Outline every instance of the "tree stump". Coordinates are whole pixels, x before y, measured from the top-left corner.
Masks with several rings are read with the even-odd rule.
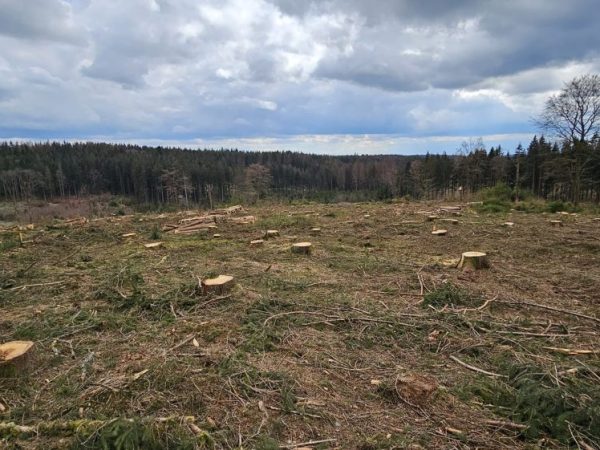
[[[434,220],[439,219],[439,217],[434,215],[430,215],[428,216],[427,216],[426,220],[429,221],[436,221]]]
[[[419,374],[409,374],[407,375],[397,377],[395,385],[396,392],[400,399],[411,404],[422,405],[426,403],[434,392],[438,389],[438,382],[433,377]]]
[[[251,240],[250,245],[252,247],[258,247],[263,245],[264,244],[264,240],[262,239]]]
[[[221,234],[213,234],[213,238],[220,238],[222,237]]]
[[[514,225],[514,223],[512,222],[507,222],[503,223],[503,226],[506,227],[513,227]]]
[[[321,228],[315,227],[310,230],[311,235],[316,235],[320,234],[321,230]]]
[[[311,249],[312,245],[310,242],[299,242],[301,243],[296,243],[292,245],[291,250],[293,253],[310,255],[309,254],[311,253]]]
[[[135,236],[136,234],[135,232],[131,232],[129,233],[125,233],[120,236],[123,238],[127,238]]]
[[[447,234],[447,230],[443,229],[436,229],[438,230],[433,230],[432,233],[433,235],[442,236]]]
[[[279,236],[279,231],[277,230],[266,230],[264,237],[267,239]]]
[[[465,271],[479,270],[480,269],[489,268],[489,264],[486,253],[480,252],[471,251],[463,253],[457,267]]]
[[[550,220],[550,222],[551,226],[556,227],[561,227],[563,226],[563,222],[560,220]]]
[[[364,218],[368,219],[369,218],[371,217],[370,214],[364,214]]]
[[[144,244],[145,248],[150,249],[154,249],[162,247],[163,243],[161,242],[152,242],[154,243],[150,243]]]
[[[13,341],[0,345],[0,377],[17,377],[26,369],[30,359],[31,353],[30,351],[34,343],[30,341]]]
[[[202,292],[206,295],[210,293],[214,293],[220,295],[224,294],[232,288],[234,284],[234,279],[232,276],[224,275],[219,275],[218,277],[210,279],[202,280],[201,284],[202,288]]]

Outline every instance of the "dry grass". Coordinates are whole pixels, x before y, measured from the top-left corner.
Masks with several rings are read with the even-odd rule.
[[[327,440],[314,448],[475,448],[530,448],[534,446],[592,445],[598,438],[598,389],[600,362],[599,353],[568,355],[555,348],[599,351],[600,322],[583,316],[600,317],[600,223],[585,215],[563,217],[564,228],[549,227],[549,215],[518,213],[483,216],[464,209],[457,225],[442,221],[449,235],[433,236],[426,218],[439,204],[379,204],[355,204],[255,207],[244,211],[260,219],[254,224],[219,224],[220,238],[212,239],[213,230],[195,235],[157,234],[156,227],[177,221],[182,215],[112,217],[66,228],[38,226],[24,233],[24,245],[7,245],[0,255],[0,340],[35,340],[35,365],[21,378],[0,380],[0,420],[25,425],[91,420],[104,425],[33,434],[3,433],[7,448],[100,448],[108,441],[115,448],[274,448],[315,440]],[[420,405],[400,395],[397,382],[401,377],[434,379],[439,388]],[[197,290],[198,279],[221,274],[234,275],[237,284],[229,296],[202,297]],[[542,407],[526,379],[565,400],[555,422],[546,423],[535,414]],[[453,268],[462,251],[487,251],[492,269],[464,274]],[[282,236],[267,240],[261,248],[250,248],[249,241],[261,237],[265,229],[279,229]],[[291,242],[312,241],[312,256],[295,255],[290,252]],[[148,250],[142,246],[152,238],[162,240],[163,248]],[[467,369],[449,356],[499,377],[492,377]],[[578,316],[532,306],[524,302],[576,312]],[[0,240],[14,243],[14,232],[4,231]],[[583,409],[570,415],[573,398]],[[318,237],[309,235],[314,225],[323,229]],[[111,421],[118,418],[137,419],[136,423]],[[502,226],[508,219],[516,224],[511,229]],[[126,232],[137,232],[133,238],[120,238]],[[193,427],[185,416],[195,416]],[[437,210],[442,218],[455,217]]]

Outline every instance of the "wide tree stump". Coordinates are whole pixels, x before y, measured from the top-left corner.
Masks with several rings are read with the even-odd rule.
[[[234,284],[234,279],[232,276],[224,275],[219,275],[218,277],[210,279],[202,280],[201,285],[203,294],[208,295],[206,294],[212,293],[220,295],[224,294],[232,288]]]
[[[309,242],[299,242],[301,243],[296,243],[292,245],[291,250],[293,253],[300,254],[304,254],[309,255],[311,252],[312,244]]]
[[[428,216],[427,216],[426,220],[429,221],[434,221],[438,219],[439,219],[439,217],[435,215],[430,215]]]
[[[262,239],[251,240],[250,245],[252,247],[259,247],[263,245],[264,244],[264,240]]]
[[[443,229],[436,229],[438,230],[433,230],[432,233],[433,235],[442,236],[447,234],[447,230]]]
[[[279,236],[279,231],[277,230],[266,230],[265,235],[264,235],[266,239],[273,238]]]
[[[514,225],[514,223],[512,222],[507,222],[503,223],[503,226],[506,227],[513,227]]]
[[[489,268],[489,264],[486,253],[473,251],[463,253],[457,267],[465,271],[472,271],[487,268]]]
[[[310,232],[312,236],[313,235],[317,235],[321,233],[321,228],[315,227],[316,228],[311,228]]]
[[[25,371],[29,363],[31,354],[31,349],[34,343],[30,341],[13,341],[0,345],[0,377],[17,377]]]
[[[556,227],[561,227],[563,226],[563,222],[560,220],[550,220],[550,222],[551,226]]]
[[[221,234],[213,234],[213,238],[220,238],[222,237]]]
[[[144,244],[144,247],[148,249],[156,249],[162,247],[163,243],[161,242],[152,242],[154,243],[150,243]]]

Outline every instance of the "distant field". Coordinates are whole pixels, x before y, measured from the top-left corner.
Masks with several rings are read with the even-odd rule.
[[[254,224],[218,223],[218,228],[185,235],[160,230],[199,212],[158,215],[125,215],[72,223],[57,221],[21,230],[4,228],[0,233],[0,341],[34,340],[32,363],[15,378],[0,378],[0,447],[5,448],[258,448],[382,449],[395,448],[573,448],[600,444],[600,222],[590,215],[506,213],[481,215],[464,206],[457,214],[432,203],[351,204],[250,207],[236,214],[256,216]],[[201,295],[198,281],[221,274],[234,276],[235,286],[225,295]],[[465,273],[455,267],[463,251],[486,251],[491,268]],[[308,256],[291,253],[291,243],[310,240],[314,251]],[[268,228],[281,233],[258,247],[250,247],[250,240],[261,238]],[[147,250],[143,244],[161,240],[163,247]],[[446,236],[431,235],[433,227],[448,229]],[[311,227],[321,227],[320,235],[311,235]],[[550,226],[558,218],[563,226]]]

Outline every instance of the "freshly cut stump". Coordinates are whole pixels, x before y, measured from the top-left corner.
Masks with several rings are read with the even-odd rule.
[[[163,243],[161,242],[154,242],[152,243],[144,244],[145,248],[150,249],[154,249],[162,247]]]
[[[30,359],[31,351],[30,351],[34,343],[31,341],[13,341],[0,345],[0,377],[17,377],[26,369]]]
[[[264,240],[262,239],[251,240],[250,245],[252,247],[258,247],[263,245],[264,244]]]
[[[503,226],[508,227],[513,227],[514,225],[514,223],[512,222],[507,222],[503,223]]]
[[[267,230],[265,233],[265,238],[271,238],[279,236],[279,231],[277,230]]]
[[[447,230],[443,229],[439,229],[437,230],[433,230],[432,233],[434,235],[442,236],[447,234]]]
[[[221,234],[213,234],[213,238],[221,238]]]
[[[550,224],[554,227],[561,227],[563,226],[563,222],[560,220],[550,220]]]
[[[463,253],[457,267],[465,271],[470,271],[482,269],[489,268],[489,264],[486,253],[473,251]]]
[[[132,233],[126,233],[121,235],[121,237],[126,238],[135,236],[137,234],[134,232],[130,232]]]
[[[370,214],[364,214],[364,218],[370,218],[371,217]]]
[[[232,276],[224,275],[219,275],[218,277],[211,279],[202,280],[201,285],[203,294],[215,293],[216,294],[221,295],[228,291],[232,288],[234,283],[234,279]]]
[[[321,233],[321,228],[315,227],[310,230],[311,235],[317,235]]]
[[[293,253],[310,255],[309,254],[311,253],[311,249],[312,245],[310,242],[299,242],[301,243],[296,243],[292,245],[291,250]]]
[[[431,216],[427,216],[426,220],[429,221],[434,221],[438,219],[439,219],[439,217],[434,215],[429,215]]]

